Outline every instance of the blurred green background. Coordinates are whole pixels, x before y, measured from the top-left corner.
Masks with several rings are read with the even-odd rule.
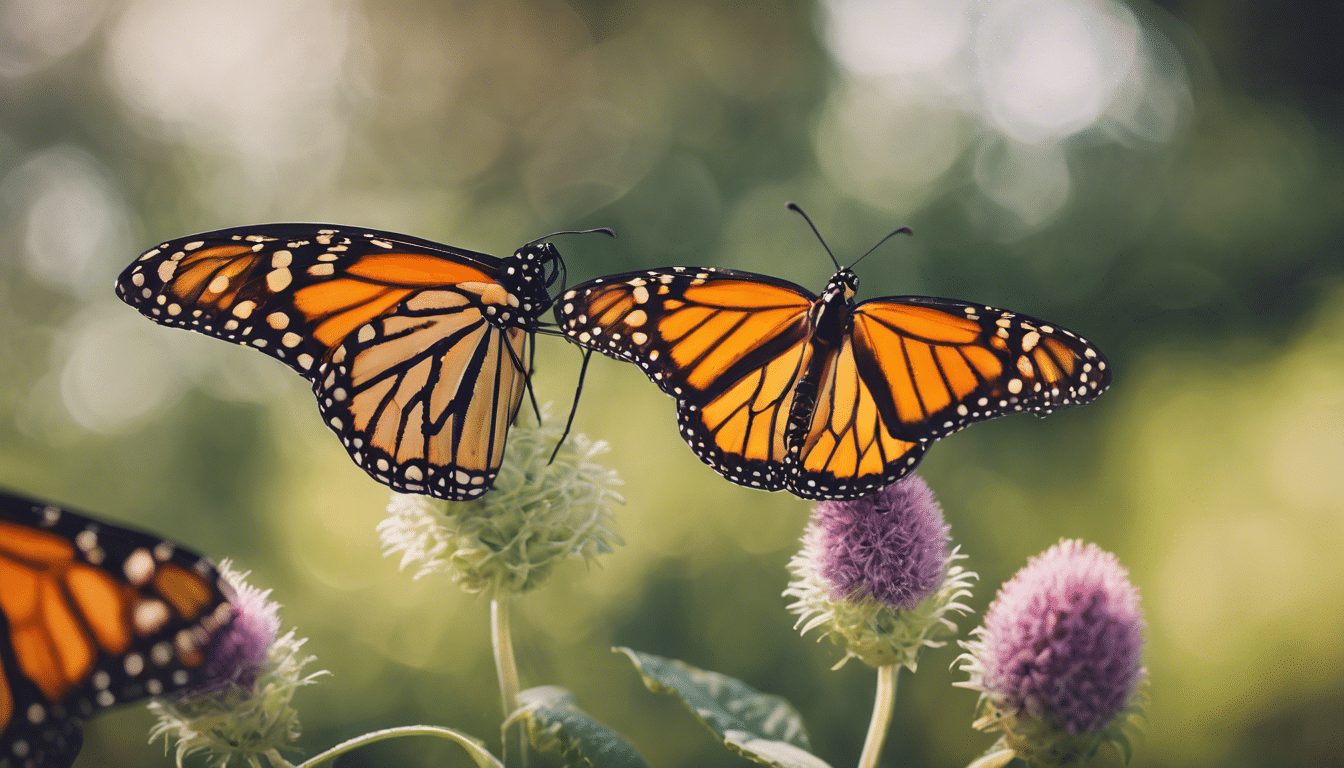
[[[648,265],[717,265],[768,272],[819,290],[833,268],[787,200],[808,209],[838,254],[851,259],[898,225],[915,229],[863,262],[861,297],[930,293],[1003,306],[1058,322],[1092,339],[1112,360],[1116,383],[1097,403],[1040,420],[1017,416],[977,426],[934,447],[922,467],[981,583],[972,605],[982,611],[1003,579],[1060,537],[1083,537],[1119,554],[1141,591],[1149,625],[1150,729],[1136,765],[1246,766],[1344,761],[1344,84],[1344,5],[1216,0],[694,2],[485,2],[301,0],[5,0],[0,18],[0,484],[149,528],[252,571],[333,676],[298,695],[308,754],[373,728],[423,722],[457,726],[498,745],[498,698],[488,643],[487,604],[440,577],[414,582],[382,555],[374,532],[389,494],[353,465],[321,422],[305,382],[256,352],[150,323],[113,298],[112,277],[139,252],[171,236],[260,221],[311,220],[391,229],[497,254],[558,228],[613,226],[621,238],[563,238],[571,282]],[[677,435],[672,403],[631,366],[596,359],[576,429],[612,444],[607,460],[627,480],[616,526],[628,543],[591,570],[577,563],[516,608],[523,684],[562,684],[657,766],[739,766],[671,700],[650,695],[610,645],[628,645],[728,673],[799,704],[819,754],[838,767],[855,763],[867,724],[875,675],[857,663],[833,673],[836,649],[796,635],[781,592],[809,504],[730,485],[696,460]],[[950,687],[955,647],[926,653],[919,674],[903,678],[885,765],[963,766],[993,740],[969,728],[975,694]],[[149,716],[136,706],[92,722],[79,766],[168,766],[161,745],[144,745]],[[338,760],[338,766],[468,765],[450,746],[415,740],[381,744]],[[538,393],[562,411],[572,392],[579,354],[557,339],[540,339]]]

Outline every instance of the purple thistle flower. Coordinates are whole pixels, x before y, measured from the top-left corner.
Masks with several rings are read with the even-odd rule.
[[[258,767],[260,756],[289,748],[299,735],[299,718],[291,700],[297,689],[311,683],[326,672],[304,673],[303,668],[315,659],[301,651],[306,640],[296,637],[293,629],[278,638],[278,605],[269,600],[270,591],[257,589],[245,581],[246,574],[235,572],[227,560],[219,564],[221,578],[233,587],[231,622],[203,649],[205,664],[202,683],[169,696],[155,698],[148,706],[159,718],[151,733],[151,740],[164,736],[166,743],[174,743],[179,766],[184,758],[201,750],[212,754],[211,765],[228,765],[234,756]]]
[[[206,664],[203,683],[194,690],[199,692],[219,689],[228,686],[251,687],[266,663],[270,647],[274,643],[279,628],[278,605],[268,600],[270,590],[263,591],[240,581],[231,600],[234,615],[228,626],[217,635],[206,649]]]
[[[1128,751],[1128,718],[1141,710],[1139,687],[1145,675],[1142,659],[1144,625],[1138,593],[1116,557],[1093,544],[1065,539],[1033,559],[999,590],[972,642],[964,644],[969,653],[963,657],[963,667],[972,677],[965,686],[981,690],[984,716],[977,727],[1002,730],[1007,747],[1029,761],[1057,764],[1091,756],[1105,739]]]
[[[941,585],[949,556],[949,528],[931,489],[920,476],[912,474],[870,496],[848,501],[823,501],[817,505],[812,523],[818,527],[820,555],[818,564],[821,576],[832,585],[832,598],[869,597],[893,610],[914,608]]]
[[[949,549],[949,529],[928,485],[914,474],[868,497],[849,501],[819,502],[804,534],[802,550],[790,560],[791,580],[783,595],[796,599],[788,608],[799,616],[798,625],[804,634],[818,627],[846,652],[846,656],[878,668],[895,664],[915,671],[920,649],[944,645],[942,638],[957,632],[952,616],[970,610],[958,600],[967,596],[976,575],[955,563],[965,556]]]

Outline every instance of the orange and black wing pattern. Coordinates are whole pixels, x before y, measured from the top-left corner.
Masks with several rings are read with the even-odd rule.
[[[683,436],[700,459],[735,483],[766,490],[782,490],[787,482],[785,437],[795,389],[812,358],[808,312],[815,298],[804,289],[789,282],[745,272],[707,268],[674,267],[615,275],[590,281],[564,293],[555,305],[560,330],[573,342],[615,358],[636,363],[653,381],[678,401],[678,419]]]
[[[314,387],[323,419],[340,437],[355,461],[379,481],[403,492],[424,493],[453,500],[472,499],[490,488],[502,461],[506,434],[520,407],[532,359],[528,333],[519,327],[502,329],[487,321],[486,306],[475,293],[448,287],[417,292],[396,311],[366,324],[335,348],[328,361],[321,363]]]
[[[1111,373],[1097,348],[1070,331],[1028,316],[956,300],[909,296],[878,299],[860,303],[851,314],[851,327],[818,378],[818,395],[806,420],[808,427],[790,467],[789,490],[806,498],[850,498],[871,493],[901,478],[919,462],[930,443],[975,422],[1023,411],[1044,415],[1059,407],[1089,403],[1109,385]]]
[[[192,330],[260,350],[284,362],[312,383],[325,423],[337,433],[351,458],[374,478],[398,490],[458,500],[479,496],[489,488],[502,458],[504,434],[516,414],[530,372],[526,341],[549,302],[543,286],[560,256],[549,243],[526,246],[508,260],[394,233],[325,224],[266,224],[188,236],[169,241],[145,253],[123,271],[115,286],[121,299],[160,324]]]
[[[578,345],[636,364],[677,402],[681,433],[698,457],[734,483],[766,490],[786,490],[807,499],[851,499],[867,495],[901,478],[916,465],[932,442],[974,422],[1025,410],[1042,416],[1055,408],[1089,402],[1110,384],[1108,365],[1096,348],[1070,331],[1027,316],[961,301],[923,297],[893,297],[852,304],[848,299],[857,280],[848,269],[837,273],[820,299],[794,284],[766,276],[725,270],[675,267],[609,276],[584,283],[563,294],[555,311],[562,332]]]
[[[70,767],[82,744],[82,722],[106,707],[182,689],[201,681],[207,645],[233,619],[232,592],[209,561],[168,541],[98,521],[55,506],[0,492],[0,764],[15,768]]]

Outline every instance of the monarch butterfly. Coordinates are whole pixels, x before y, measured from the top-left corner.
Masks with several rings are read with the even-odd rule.
[[[232,619],[232,591],[207,560],[171,542],[92,519],[55,506],[0,492],[0,765],[9,767],[71,766],[82,745],[81,722],[107,706],[183,689],[200,681],[208,644]]]
[[[819,297],[792,282],[754,273],[714,268],[671,267],[618,274],[585,282],[563,293],[554,310],[562,333],[584,348],[636,364],[676,402],[681,435],[701,460],[735,484],[772,491],[786,489],[806,499],[850,499],[864,496],[899,479],[917,464],[931,443],[974,422],[1024,410],[1044,415],[1058,407],[1088,403],[1109,385],[1111,374],[1101,352],[1071,331],[1025,315],[957,300],[917,296],[886,297],[854,303],[859,278],[831,256],[837,270]]]
[[[323,421],[336,433],[354,462],[377,480],[397,490],[459,501],[479,496],[491,486],[502,459],[505,436],[516,415],[529,380],[538,318],[553,302],[549,291],[565,268],[558,252],[549,242],[532,241],[505,259],[395,233],[333,225],[286,223],[232,228],[170,240],[143,254],[119,276],[115,289],[122,300],[159,324],[188,329],[258,349],[282,361],[311,382]]]

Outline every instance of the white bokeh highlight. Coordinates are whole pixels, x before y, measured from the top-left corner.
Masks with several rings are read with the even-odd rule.
[[[977,74],[986,118],[1003,134],[1020,142],[1039,143],[1066,137],[1094,125],[1109,106],[1120,84],[1126,79],[1138,51],[1139,30],[1134,17],[1122,6],[1106,0],[1021,1],[995,3],[978,26],[975,44]]]
[[[974,19],[971,0],[941,0],[935,3],[924,0],[834,0],[825,6],[827,14],[826,34],[827,42],[839,63],[849,71],[859,75],[881,76],[928,72],[945,66],[961,53],[968,41]]]
[[[193,188],[199,199],[187,200],[229,222],[277,215],[276,211],[330,187],[343,169],[350,131],[352,59],[357,29],[363,18],[346,0],[296,0],[279,4],[265,0],[141,0],[127,5],[107,33],[104,63],[110,91],[118,98],[136,128],[170,148],[185,150],[176,162],[206,177]]]
[[[184,365],[167,354],[160,330],[133,312],[117,311],[117,306],[105,305],[84,318],[73,327],[59,372],[61,399],[70,417],[88,432],[115,434],[141,422],[178,399],[187,382],[183,374]]]
[[[1089,142],[1114,142],[1135,148],[1174,140],[1191,113],[1187,76],[1179,56],[1157,30],[1146,29],[1128,8],[1115,0],[948,0],[939,3],[910,0],[829,0],[822,6],[823,37],[839,67],[839,76],[817,118],[815,140],[819,161],[828,181],[863,203],[898,214],[908,214],[954,186],[954,176],[967,166],[983,200],[1009,214],[980,219],[985,227],[1009,226],[998,234],[1017,239],[1052,223],[1067,206],[1074,186],[1068,163],[1079,135],[1086,134]]]
[[[107,2],[103,0],[6,0],[0,3],[0,77],[18,79],[38,72],[71,54],[86,43],[105,15]]]
[[[117,187],[97,161],[83,149],[62,145],[35,154],[0,180],[0,198],[22,244],[23,263],[27,273],[41,284],[70,294],[89,297],[105,294],[125,255],[131,251],[129,213]]]

